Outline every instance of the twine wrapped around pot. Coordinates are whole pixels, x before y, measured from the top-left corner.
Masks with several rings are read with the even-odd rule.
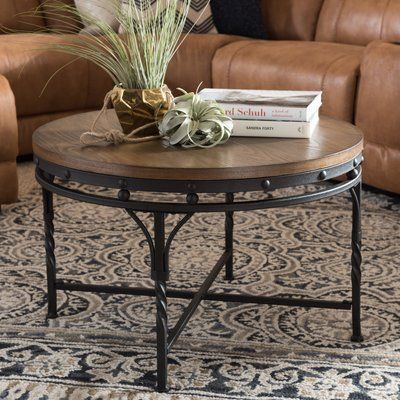
[[[89,132],[82,133],[80,140],[84,145],[91,145],[105,143],[121,144],[124,143],[137,143],[160,139],[160,133],[154,134],[158,123],[173,105],[173,95],[167,86],[163,85],[161,88],[153,89],[125,89],[119,86],[115,86],[111,91],[106,94],[103,106],[93,123]],[[116,112],[123,131],[113,130],[102,133],[96,132],[96,125],[98,121],[107,109],[111,101]]]

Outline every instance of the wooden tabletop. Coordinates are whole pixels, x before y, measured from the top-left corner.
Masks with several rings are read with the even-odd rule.
[[[184,149],[177,147],[164,147],[161,140],[138,144],[83,146],[78,139],[82,133],[88,130],[98,112],[91,112],[61,119],[45,125],[36,131],[33,138],[33,150],[37,157],[64,167],[116,176],[135,178],[178,180],[215,180],[261,178],[306,172],[332,167],[350,161],[361,153],[363,148],[363,138],[359,129],[349,123],[322,117],[318,127],[311,139],[249,138],[233,137],[224,145],[209,149]],[[115,128],[120,129],[119,123],[113,110],[109,110],[99,123],[99,131]]]

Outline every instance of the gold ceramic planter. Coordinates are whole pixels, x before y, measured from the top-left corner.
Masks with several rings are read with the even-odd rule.
[[[167,111],[171,108],[173,101],[173,96],[169,88],[165,84],[161,88],[151,89],[126,89],[116,86],[111,95],[111,99],[116,112],[124,134],[129,134],[136,129],[148,124],[161,120]],[[155,135],[158,131],[156,125],[138,133],[137,137],[143,137]]]

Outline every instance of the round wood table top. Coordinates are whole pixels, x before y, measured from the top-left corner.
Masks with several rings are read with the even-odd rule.
[[[162,140],[136,144],[125,144],[117,146],[110,144],[87,146],[80,143],[80,135],[89,129],[92,122],[98,113],[91,112],[61,119],[44,125],[35,132],[33,139],[33,150],[37,157],[60,166],[84,171],[131,178],[174,180],[221,180],[258,178],[303,173],[335,166],[351,161],[363,151],[363,137],[359,129],[349,123],[324,117],[320,119],[319,125],[311,139],[261,138],[252,138],[232,137],[226,144],[209,149],[184,149],[177,147],[164,147]],[[106,115],[99,122],[97,130],[121,129],[114,110],[108,110]]]

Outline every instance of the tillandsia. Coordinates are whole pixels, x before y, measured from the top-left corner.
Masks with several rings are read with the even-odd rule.
[[[227,142],[232,134],[233,126],[233,122],[231,118],[227,116],[222,108],[214,101],[203,101],[198,93],[189,93],[181,89],[179,89],[184,94],[175,98],[173,106],[166,114],[159,125],[159,129],[161,134],[170,145],[180,145],[185,148],[190,148],[194,147],[207,148],[213,147]]]

